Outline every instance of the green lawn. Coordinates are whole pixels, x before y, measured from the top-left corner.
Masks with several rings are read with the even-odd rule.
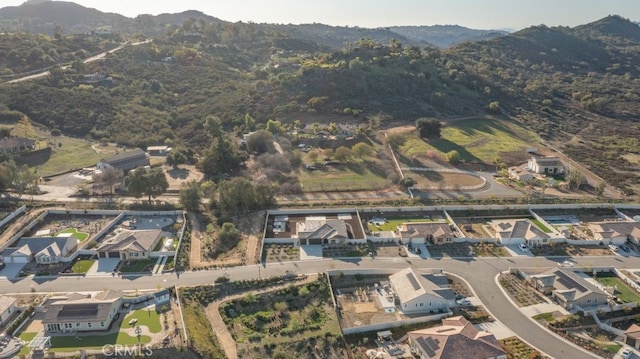
[[[37,334],[36,332],[24,332],[19,335],[20,339],[27,343],[33,339]],[[20,351],[19,354],[23,354],[25,355],[29,354],[31,350],[32,349],[28,347],[28,343],[27,345],[23,346]]]
[[[127,315],[124,319],[121,327],[124,328],[130,327],[128,323],[132,319],[137,319],[136,325],[148,327],[152,333],[159,333],[162,329],[161,321],[160,320],[160,316],[155,309],[141,309]]]
[[[379,190],[386,187],[388,182],[386,178],[377,175],[365,168],[356,172],[348,168],[344,168],[339,170],[325,171],[318,170],[314,171],[305,170],[300,172],[299,179],[305,192],[337,191]]]
[[[152,339],[146,335],[141,335],[140,341],[135,337],[122,332],[118,332],[104,335],[92,335],[84,336],[80,335],[74,336],[51,336],[51,347],[50,351],[55,352],[67,352],[78,351],[82,349],[100,349],[107,344],[134,345],[139,343],[144,344],[149,343]]]
[[[538,320],[543,320],[547,322],[550,322],[554,320],[553,313],[549,313],[541,313],[534,316],[533,315],[533,319]]]
[[[636,302],[640,301],[640,296],[625,284],[620,278],[611,276],[613,277],[598,277],[596,278],[598,282],[606,286],[615,286],[618,293],[617,294],[618,298],[624,303],[629,303]]]
[[[541,222],[537,219],[535,218],[530,219],[530,221],[534,224],[541,230],[545,233],[551,233],[552,231],[548,228]]]
[[[125,273],[129,273],[142,272],[149,266],[150,266],[154,265],[157,261],[157,259],[153,258],[151,259],[135,260],[131,260],[130,262],[131,264],[127,266],[123,264],[120,268],[120,271]]]
[[[73,273],[79,274],[83,273],[87,273],[95,261],[93,260],[81,260],[74,263],[74,264],[72,268]]]
[[[80,242],[84,242],[89,236],[89,233],[84,232],[80,232],[75,228],[69,228],[59,232],[54,236],[57,236],[61,234],[72,233]]]
[[[436,222],[425,218],[406,218],[404,219],[390,219],[392,220],[387,219],[387,221],[384,225],[376,226],[369,223],[369,228],[372,232],[387,231],[394,231],[398,229],[396,228],[404,223],[415,222]]]
[[[502,152],[518,151],[538,142],[536,135],[532,132],[512,122],[490,118],[476,118],[472,119],[455,121],[442,128],[440,139],[430,140],[426,142],[418,138],[415,133],[406,133],[403,144],[397,149],[405,158],[412,158],[416,155],[423,155],[430,150],[435,150],[442,155],[452,150],[457,150],[463,159],[467,161],[482,161],[486,163],[492,163],[497,156]]]

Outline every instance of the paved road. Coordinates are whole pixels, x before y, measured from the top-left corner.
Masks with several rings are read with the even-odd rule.
[[[378,258],[328,259],[297,262],[269,263],[264,267],[250,266],[202,271],[156,275],[133,276],[124,278],[102,277],[80,278],[26,278],[14,282],[0,281],[0,286],[3,292],[21,293],[35,291],[47,293],[67,291],[71,288],[80,288],[84,291],[99,291],[105,288],[128,290],[163,287],[172,285],[185,286],[203,284],[212,284],[216,278],[226,275],[235,280],[284,275],[287,270],[296,273],[317,273],[332,269],[404,268],[410,266],[416,269],[441,268],[464,278],[469,282],[478,297],[493,316],[530,344],[554,358],[563,359],[582,359],[596,356],[582,352],[534,323],[516,308],[502,293],[495,281],[496,275],[512,266],[535,267],[555,266],[565,258],[549,259],[542,257],[512,257],[510,258],[480,258],[412,260],[400,258]],[[607,257],[574,257],[579,266],[615,266],[619,268],[640,268],[640,258]]]
[[[87,63],[95,61],[103,58],[107,55],[115,52],[120,50],[126,46],[135,46],[151,42],[151,40],[146,40],[137,42],[134,43],[126,42],[115,48],[98,54],[83,60],[83,63]],[[16,83],[39,78],[49,75],[49,70],[44,70],[44,71],[15,79],[5,82],[8,83]],[[61,67],[62,70],[66,69],[71,65],[65,65]]]

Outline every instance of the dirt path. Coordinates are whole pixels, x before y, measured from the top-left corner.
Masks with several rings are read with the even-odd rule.
[[[4,247],[10,239],[12,237],[28,224],[32,221],[44,211],[50,209],[55,209],[53,208],[41,208],[36,210],[32,211],[27,210],[27,212],[19,217],[5,232],[0,235],[0,248]]]
[[[261,256],[258,252],[260,243],[260,239],[262,236],[263,227],[265,219],[265,212],[261,211],[252,216],[249,217],[244,230],[248,233],[248,239],[246,249],[245,264],[249,265],[257,263],[261,260]]]
[[[191,267],[197,267],[202,264],[201,257],[201,251],[203,235],[202,228],[200,222],[195,214],[188,212],[187,215],[191,224],[191,237],[190,254],[190,258],[189,263]]]
[[[206,310],[206,314],[211,324],[213,330],[216,334],[219,342],[228,359],[234,359],[238,358],[236,344],[232,336],[222,318],[219,311],[220,306],[226,302],[242,298],[246,296],[246,293],[243,293],[234,295],[222,297],[207,306]],[[300,285],[316,281],[318,277],[317,273],[312,275],[309,275],[303,280],[296,282],[289,282],[282,285],[267,288],[251,292],[257,295],[279,290],[287,287],[294,283]]]

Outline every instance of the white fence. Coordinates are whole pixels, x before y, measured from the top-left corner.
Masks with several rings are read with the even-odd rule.
[[[360,326],[356,327],[344,328],[342,330],[344,335],[374,331],[378,331],[401,326],[435,321],[452,315],[452,312],[449,312],[407,319],[381,323]]]
[[[0,228],[11,221],[19,215],[25,212],[26,210],[26,206],[23,206],[19,208],[18,209],[7,216],[1,221],[0,222]]]

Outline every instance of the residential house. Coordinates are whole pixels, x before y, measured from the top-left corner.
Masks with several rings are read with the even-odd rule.
[[[557,157],[532,157],[527,164],[527,169],[534,173],[550,175],[563,174],[564,172],[564,167],[562,161]]]
[[[628,240],[640,245],[640,222],[612,221],[609,222],[602,222],[590,223],[589,226],[594,236],[594,240],[600,240],[608,244],[614,244],[618,245],[626,243]]]
[[[89,331],[103,331],[108,330],[122,306],[122,292],[115,290],[108,290],[92,296],[88,295],[74,294],[61,298],[52,297],[43,304],[46,310],[42,323],[47,334],[52,333],[65,333]]]
[[[162,229],[154,229],[152,230],[122,230],[113,237],[103,241],[97,249],[98,253],[101,258],[119,258],[122,260],[129,260],[148,259],[150,254],[157,246],[161,238]]]
[[[445,283],[437,283],[427,277],[416,274],[412,268],[407,268],[393,274],[389,277],[390,285],[395,295],[396,303],[404,314],[419,314],[433,312],[444,312],[449,310],[455,303],[455,294],[450,288],[441,286]]]
[[[577,306],[582,308],[595,307],[602,305],[606,305],[611,295],[599,286],[596,286],[587,274],[579,270],[564,268],[552,268],[542,272],[531,274],[521,269],[521,273],[529,283],[537,289],[545,294],[551,294],[553,300],[568,310],[574,309]]]
[[[4,263],[27,263],[35,259],[36,263],[41,264],[59,263],[62,258],[70,255],[76,248],[78,241],[76,237],[72,235],[70,236],[48,237],[23,237],[13,246],[9,247],[3,251],[2,255]]]
[[[87,74],[83,75],[82,79],[78,82],[88,84],[93,84],[105,81],[112,81],[112,78],[107,75],[98,73],[96,72],[97,73]]]
[[[640,327],[639,325],[634,323],[624,332],[625,336],[625,344],[626,344],[636,349],[640,349]]]
[[[426,244],[428,241],[434,244],[439,244],[450,243],[455,236],[449,224],[445,222],[425,222],[423,223],[414,222],[410,223],[404,223],[399,227],[399,232],[402,243],[407,244]]]
[[[0,295],[0,327],[4,327],[5,325],[9,324],[9,320],[15,315],[17,309],[16,308],[17,299],[13,297],[4,295]]]
[[[490,223],[496,234],[496,236],[502,244],[509,244],[526,243],[530,245],[537,245],[547,243],[550,237],[542,230],[530,221],[527,219],[514,219],[510,220],[495,220]]]
[[[476,359],[506,359],[506,352],[494,335],[486,331],[476,329],[468,320],[461,316],[442,319],[442,326],[413,331],[407,333],[408,341],[412,351],[416,353],[420,359],[438,359],[453,358]]]
[[[0,153],[9,154],[15,154],[27,151],[33,150],[35,147],[35,141],[26,138],[16,137],[5,137],[0,139]]]
[[[509,177],[517,181],[528,183],[533,181],[534,177],[532,173],[521,167],[517,167],[513,166],[515,167],[509,167],[508,170]]]
[[[344,220],[338,219],[309,218],[302,222],[297,223],[297,236],[301,244],[312,245],[324,244],[345,243],[349,238],[349,232],[347,228],[348,224]]]
[[[171,148],[167,146],[148,146],[147,149],[149,156],[165,156],[170,152]]]
[[[136,149],[128,152],[124,152],[108,158],[101,159],[97,165],[97,170],[103,171],[109,168],[114,168],[119,169],[123,171],[128,171],[142,166],[146,166],[150,165],[149,159],[144,151],[140,149]]]

